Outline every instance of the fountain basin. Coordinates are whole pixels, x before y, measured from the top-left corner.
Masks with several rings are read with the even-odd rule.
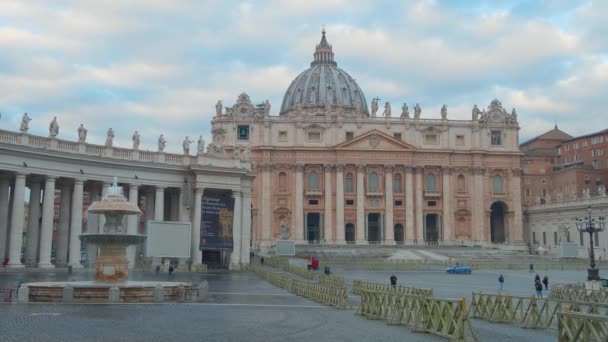
[[[184,301],[190,301],[192,284],[187,282],[168,282],[146,281],[129,281],[113,283],[94,281],[72,281],[68,282],[34,282],[21,285],[29,288],[29,295],[28,300],[31,302],[62,302],[63,298],[64,288],[70,285],[73,289],[73,303],[109,303],[109,289],[115,287],[119,289],[119,302],[126,303],[138,303],[155,302],[154,290],[159,284],[164,289],[164,302],[177,302],[179,299],[179,287],[184,286]]]

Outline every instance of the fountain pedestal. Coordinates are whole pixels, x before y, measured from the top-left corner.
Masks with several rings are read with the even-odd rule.
[[[100,281],[126,281],[128,278],[128,260],[126,257],[126,251],[127,245],[116,244],[110,245],[102,244],[100,247],[100,254],[97,258],[95,264],[96,269],[95,274],[95,280]]]

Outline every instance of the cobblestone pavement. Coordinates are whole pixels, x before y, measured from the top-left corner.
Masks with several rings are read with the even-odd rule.
[[[219,271],[205,274],[177,273],[176,281],[209,281],[209,297],[206,303],[196,304],[87,305],[39,304],[0,304],[0,341],[239,341],[345,341],[446,341],[436,336],[412,333],[408,327],[389,326],[381,321],[371,321],[354,315],[354,310],[340,310],[321,306],[266,283],[248,272],[231,272]],[[437,296],[450,298],[469,297],[472,290],[495,292],[499,272],[483,271],[475,272],[471,275],[447,275],[440,269],[428,271],[373,271],[332,267],[333,274],[345,276],[347,280],[360,279],[386,283],[390,274],[397,274],[400,284],[422,287],[433,287]],[[513,325],[490,323],[478,320],[471,321],[481,341],[555,341],[556,331],[522,329]],[[48,273],[32,272],[0,273],[0,287],[24,281],[81,280],[92,278],[90,273],[79,273],[72,275],[60,271]],[[515,294],[531,294],[529,283],[533,276],[524,271],[504,271],[508,290]],[[582,278],[584,272],[570,271],[549,271],[549,278],[559,281],[575,281]],[[160,274],[131,272],[132,280],[165,280],[166,275]],[[355,304],[359,297],[351,295],[351,299]]]

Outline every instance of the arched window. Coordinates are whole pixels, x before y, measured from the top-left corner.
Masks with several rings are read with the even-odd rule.
[[[377,191],[378,189],[378,174],[375,172],[371,172],[369,175],[369,179],[368,190],[371,191]]]
[[[318,190],[318,174],[314,171],[313,171],[309,174],[308,183],[309,189],[310,191],[314,191]]]
[[[458,192],[466,192],[465,189],[465,179],[464,175],[459,175],[457,179],[457,186]]]
[[[498,175],[495,175],[493,178],[493,192],[496,193],[502,193],[503,191],[502,176]]]
[[[353,188],[353,177],[352,173],[348,173],[346,176],[345,183],[345,191],[349,193],[351,193],[354,191]]]
[[[393,185],[393,189],[395,193],[400,193],[402,192],[401,179],[401,174],[395,174],[394,176]]]
[[[279,175],[279,190],[280,190],[284,191],[288,189],[287,188],[286,184],[287,184],[286,178],[287,178],[286,174],[283,172],[282,171]]]
[[[426,191],[435,191],[435,176],[432,174],[428,174],[426,177]]]

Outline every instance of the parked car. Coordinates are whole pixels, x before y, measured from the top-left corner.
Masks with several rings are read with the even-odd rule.
[[[602,287],[608,287],[608,279],[604,278],[600,278],[600,281],[602,285]]]
[[[446,271],[448,273],[458,273],[471,274],[472,270],[472,268],[465,264],[456,264],[456,266],[447,268]]]

